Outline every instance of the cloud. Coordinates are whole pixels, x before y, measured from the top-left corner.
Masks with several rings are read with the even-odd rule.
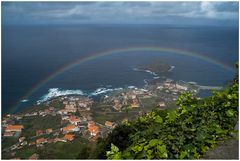
[[[103,22],[110,23],[149,23],[155,20],[163,20],[161,21],[154,21],[163,23],[165,21],[174,17],[174,21],[178,22],[175,17],[179,17],[182,21],[191,19],[193,23],[199,19],[202,19],[216,21],[238,21],[238,2],[164,2],[159,2],[155,1],[153,2],[147,1],[149,2],[2,2],[2,15],[4,24],[33,23],[53,23],[60,22],[85,23],[99,23]]]

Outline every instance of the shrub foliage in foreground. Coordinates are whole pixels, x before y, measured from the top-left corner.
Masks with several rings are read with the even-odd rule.
[[[223,91],[217,92],[213,92],[212,96],[201,100],[194,98],[190,93],[186,93],[180,96],[177,101],[178,108],[174,110],[168,110],[162,111],[156,110],[151,112],[144,116],[140,117],[136,121],[124,123],[113,130],[113,132],[106,138],[99,141],[98,145],[102,150],[98,156],[100,158],[106,157],[109,159],[198,159],[207,152],[209,148],[213,148],[221,141],[230,138],[235,131],[234,128],[238,119],[238,82],[235,83]]]

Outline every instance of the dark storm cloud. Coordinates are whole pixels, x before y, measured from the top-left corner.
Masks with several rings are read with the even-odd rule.
[[[163,2],[152,2],[148,1],[146,2],[2,2],[2,20],[3,24],[33,24],[44,23],[48,24],[60,22],[73,23],[124,23],[163,23],[172,21],[168,19],[174,19],[175,24],[181,23],[190,19],[193,23],[199,19],[204,23],[204,19],[208,22],[210,18],[213,21],[238,21],[238,2]],[[175,17],[181,18],[181,22],[176,19]]]

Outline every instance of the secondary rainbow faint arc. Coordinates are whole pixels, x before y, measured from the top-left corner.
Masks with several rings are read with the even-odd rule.
[[[143,51],[158,52],[166,52],[178,55],[190,56],[191,57],[197,58],[204,61],[217,65],[225,69],[230,71],[234,71],[234,68],[231,67],[226,65],[221,62],[214,60],[206,56],[201,55],[194,52],[192,52],[184,50],[172,48],[159,47],[153,46],[149,46],[145,47],[141,46],[142,47],[135,47],[121,48],[115,49],[99,52],[94,53],[89,55],[85,57],[82,57],[72,63],[66,65],[62,67],[58,70],[46,78],[36,85],[35,85],[33,89],[26,94],[11,111],[15,111],[18,107],[21,102],[20,101],[29,97],[40,88],[48,82],[50,81],[59,75],[85,62],[86,62],[102,57],[110,55],[119,54],[129,52]]]

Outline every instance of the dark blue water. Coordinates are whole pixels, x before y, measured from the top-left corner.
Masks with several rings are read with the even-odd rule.
[[[151,74],[133,71],[133,67],[148,63],[156,59],[161,59],[176,67],[169,76],[175,80],[195,81],[199,84],[204,85],[222,86],[232,79],[235,73],[208,62],[203,61],[195,58],[163,52],[130,52],[98,58],[92,61],[86,62],[56,77],[41,87],[28,98],[29,102],[19,103],[27,93],[42,80],[48,77],[60,68],[80,58],[91,54],[118,48],[125,48],[133,46],[157,46],[192,51],[231,66],[238,60],[238,28],[226,27],[183,27],[152,25],[84,25],[80,26],[2,26],[2,113],[10,112],[18,104],[18,109],[13,111],[18,111],[29,105],[34,103],[47,93],[50,88],[73,89],[79,89],[87,93],[95,90],[100,87],[108,87],[115,88],[133,85],[140,87],[144,84],[143,80],[152,78]]]

